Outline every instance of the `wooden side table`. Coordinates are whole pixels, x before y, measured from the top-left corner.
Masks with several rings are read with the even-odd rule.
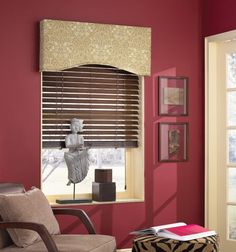
[[[218,252],[219,250],[219,239],[218,235],[211,236],[192,240],[186,241],[180,241],[167,238],[164,238],[153,235],[146,235],[144,236],[140,236],[135,238],[133,242],[133,245],[132,252],[171,252],[195,252],[193,251],[202,252]]]

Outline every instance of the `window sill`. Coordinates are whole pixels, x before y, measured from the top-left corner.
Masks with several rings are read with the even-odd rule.
[[[96,205],[107,204],[111,204],[128,203],[137,203],[144,202],[144,199],[137,199],[131,198],[129,199],[118,199],[115,201],[101,201],[103,202],[94,201],[87,203],[79,203],[71,204],[73,203],[67,204],[59,204],[55,202],[49,202],[51,206],[67,206],[84,205]]]
[[[131,252],[133,250],[130,248],[126,248],[128,249],[117,249],[116,252]]]

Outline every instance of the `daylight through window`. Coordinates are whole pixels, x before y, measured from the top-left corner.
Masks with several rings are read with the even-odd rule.
[[[83,135],[85,141],[85,145],[89,151],[89,172],[86,178],[79,184],[77,193],[91,193],[94,176],[94,169],[99,168],[113,168],[113,180],[116,184],[117,191],[122,192],[126,190],[127,180],[127,165],[126,154],[127,148],[137,148],[139,140],[140,108],[140,81],[137,75],[110,66],[94,65],[86,65],[84,66],[72,68],[57,72],[43,72],[42,75],[42,181],[42,189],[48,195],[57,195],[70,194],[72,190],[67,184],[67,168],[64,159],[65,145],[65,136],[71,133],[70,126],[70,122],[72,118],[76,118],[84,120],[84,126],[83,131],[78,133]]]

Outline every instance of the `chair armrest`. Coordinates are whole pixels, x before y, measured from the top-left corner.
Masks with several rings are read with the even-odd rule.
[[[86,228],[89,234],[96,234],[95,228],[87,214],[82,210],[80,209],[62,208],[52,208],[54,214],[57,215],[70,215],[78,217],[82,222]]]
[[[44,243],[46,247],[49,252],[59,252],[57,247],[55,243],[47,229],[43,224],[41,224],[30,222],[5,222],[1,221],[0,224],[0,229],[14,228],[15,229],[27,229],[35,231],[39,234]]]

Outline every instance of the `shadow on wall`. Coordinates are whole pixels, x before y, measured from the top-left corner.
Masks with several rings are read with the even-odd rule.
[[[133,212],[127,212],[123,209],[128,209],[125,205],[113,204],[99,205],[88,208],[87,213],[95,223],[95,227],[99,226],[100,228],[98,233],[109,234],[119,237],[117,240],[117,248],[131,247],[134,236],[128,234],[132,231],[158,225],[182,221],[187,223],[197,221],[202,218],[193,213],[193,209],[199,209],[199,206],[193,205],[200,201],[198,199],[195,201],[191,199],[191,204],[188,209],[184,203],[189,202],[189,198],[195,195],[192,188],[201,190],[204,185],[196,185],[200,179],[191,179],[193,170],[189,166],[189,162],[173,162],[171,163],[158,161],[158,122],[188,122],[190,117],[162,117],[158,116],[157,76],[161,75],[176,76],[176,68],[171,68],[162,72],[153,75],[152,84],[152,88],[147,88],[146,97],[153,97],[146,102],[152,103],[153,111],[147,111],[147,118],[153,119],[145,122],[146,131],[145,138],[145,151],[150,153],[150,158],[145,160],[145,203],[133,203],[137,208],[137,213]],[[75,221],[64,228],[64,231],[72,233],[77,229],[79,222]],[[140,218],[140,222],[133,223],[132,214],[137,215],[134,219]],[[115,219],[119,217],[120,222],[118,224]],[[126,223],[129,223],[128,230]],[[195,215],[196,220],[192,219]],[[153,129],[150,134],[150,128]],[[199,195],[199,190],[196,194],[197,195]],[[140,208],[141,214],[138,213]]]
[[[111,235],[113,234],[113,204],[108,204],[104,205],[99,205],[94,207],[94,206],[89,210],[84,210],[91,219],[94,224],[96,230],[96,226],[98,226],[93,219],[93,216],[96,216],[96,219],[99,215],[99,221],[100,219],[101,223],[99,231],[97,229],[97,233]],[[87,233],[87,231],[83,226],[83,225],[80,220],[76,220],[74,217],[66,216],[57,217],[67,220],[66,222],[64,221],[60,221],[60,223],[67,223],[67,225],[61,227],[62,233],[79,233]],[[78,207],[79,206],[75,207],[78,208]]]

